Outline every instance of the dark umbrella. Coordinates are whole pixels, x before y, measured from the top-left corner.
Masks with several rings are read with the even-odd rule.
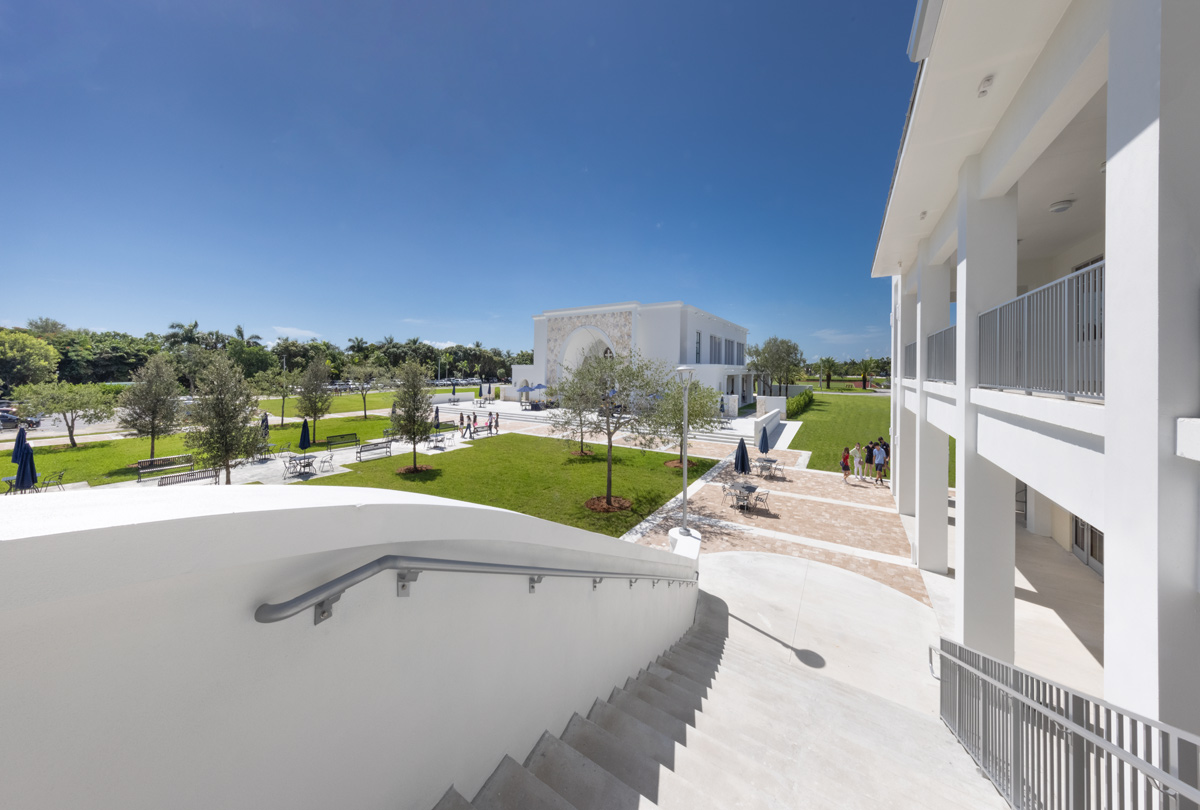
[[[311,446],[309,435],[309,427],[306,417],[303,421],[299,442],[299,446],[302,451]]]
[[[720,400],[720,413],[723,415],[725,412],[725,404],[723,396]]]
[[[262,416],[260,427],[262,438],[269,438],[269,425],[268,416],[265,411]]]
[[[764,454],[770,451],[770,445],[765,426],[764,426],[761,431],[758,444],[758,448],[759,452]]]
[[[439,407],[435,406],[434,423],[436,429],[440,424],[440,411]]]
[[[492,385],[490,382],[488,385],[487,395],[491,397],[492,391]]]
[[[751,467],[747,448],[744,439],[740,439],[734,455],[734,469],[735,473],[745,475],[751,473]]]
[[[452,395],[456,394],[456,384],[454,383],[452,383]]]
[[[33,488],[37,480],[37,474],[33,456],[32,446],[26,443],[22,449],[22,454],[18,466],[14,488],[20,490],[25,490]]]
[[[23,449],[26,445],[26,431],[24,425],[18,430],[10,460],[14,463],[20,464]]]
[[[517,389],[518,393],[531,393],[534,389],[526,385],[521,387]]]

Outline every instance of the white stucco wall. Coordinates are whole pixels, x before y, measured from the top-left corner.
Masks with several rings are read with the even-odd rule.
[[[649,574],[690,576],[696,560],[499,510],[433,498],[375,490],[310,487],[222,487],[70,493],[6,500],[0,527],[0,645],[4,659],[0,707],[0,808],[162,808],[277,807],[430,808],[452,783],[471,796],[506,753],[522,760],[543,730],[561,731],[569,719],[662,652],[692,623],[697,588],[608,579],[593,591],[591,579],[547,579],[530,595],[526,577],[422,573],[409,598],[397,598],[395,573],[385,572],[345,593],[330,620],[314,627],[311,610],[274,624],[256,623],[256,605],[285,600],[387,553],[513,562],[576,568],[635,568]]]

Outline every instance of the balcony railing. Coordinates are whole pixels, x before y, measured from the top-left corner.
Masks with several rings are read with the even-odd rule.
[[[924,378],[930,381],[954,383],[956,379],[956,326],[951,326],[927,337],[927,372]]]
[[[940,658],[940,714],[945,723],[1010,805],[1018,810],[1106,810],[1110,808],[1150,808],[1166,810],[1195,810],[1200,802],[1200,737],[1071,690],[944,638],[929,654]]]
[[[1070,399],[1081,398],[1102,400],[1104,396],[1104,262],[1099,262],[979,315],[979,387],[1019,390],[1060,395]]]
[[[906,379],[915,379],[916,374],[917,352],[917,344],[915,342],[904,345],[903,368],[903,377]]]

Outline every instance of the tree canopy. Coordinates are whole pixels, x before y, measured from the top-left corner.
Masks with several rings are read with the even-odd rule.
[[[60,357],[57,351],[48,343],[23,331],[0,329],[0,383],[10,389],[21,385],[51,382],[55,380]]]
[[[55,413],[62,416],[68,431],[68,438],[71,446],[76,448],[75,430],[77,419],[82,419],[89,422],[97,422],[111,419],[115,410],[117,396],[107,387],[100,384],[76,384],[57,381],[53,382],[28,384],[15,389],[14,398],[20,401],[22,411],[35,415],[46,413]]]
[[[412,471],[417,472],[416,445],[428,437],[433,429],[431,423],[433,416],[432,393],[426,386],[426,374],[422,366],[412,361],[402,364],[393,371],[397,386],[394,398],[394,407],[391,419],[393,430],[398,437],[412,445],[413,460]]]
[[[328,414],[332,406],[333,394],[329,387],[330,375],[327,366],[322,362],[310,362],[298,377],[295,394],[297,402],[296,409],[298,416],[312,418],[312,440],[315,444],[317,438],[317,423],[319,418]]]
[[[252,455],[257,447],[260,437],[258,424],[254,418],[257,411],[257,402],[254,392],[238,366],[226,356],[218,355],[204,370],[198,382],[198,397],[192,408],[192,420],[196,427],[185,435],[184,443],[204,466],[225,470],[225,484],[231,484],[231,472],[234,462]]]
[[[168,354],[157,354],[133,374],[133,384],[120,394],[118,401],[119,406],[118,421],[123,428],[136,432],[140,436],[149,436],[151,440],[150,457],[154,459],[156,438],[178,432],[183,416],[179,395],[181,391],[173,361]]]

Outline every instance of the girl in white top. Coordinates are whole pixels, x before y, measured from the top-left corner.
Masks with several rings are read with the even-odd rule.
[[[851,449],[850,454],[853,460],[854,473],[858,480],[863,480],[863,468],[861,443],[856,443],[854,447]]]

